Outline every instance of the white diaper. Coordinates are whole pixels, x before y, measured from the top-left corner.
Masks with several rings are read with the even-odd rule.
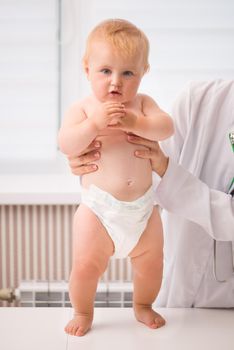
[[[128,256],[128,255],[136,245],[138,241],[145,229],[152,212],[154,203],[153,198],[153,186],[141,197],[131,202],[120,201],[108,193],[93,185],[92,185],[87,189],[82,189],[81,198],[81,202],[91,209],[96,215],[98,217],[113,241],[115,248],[113,257],[118,258],[123,258]]]

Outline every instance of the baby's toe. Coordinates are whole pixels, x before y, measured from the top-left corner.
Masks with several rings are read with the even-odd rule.
[[[84,329],[82,328],[84,327],[79,327],[76,332],[75,335],[78,336],[83,336],[85,333]]]

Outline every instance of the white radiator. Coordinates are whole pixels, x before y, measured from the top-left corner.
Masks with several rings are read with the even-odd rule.
[[[71,307],[68,291],[68,283],[64,281],[54,282],[22,281],[17,289],[16,288],[15,294],[19,302],[21,307]],[[132,283],[114,282],[106,283],[108,282],[99,282],[95,299],[95,307],[132,307]]]
[[[35,280],[40,281],[57,281],[68,280],[71,267],[71,257],[72,221],[76,206],[72,205],[6,205],[0,206],[0,264],[1,268],[0,275],[0,288],[17,288],[23,280],[26,281]],[[128,259],[111,260],[108,268],[100,281],[107,282],[122,281],[120,282],[130,281],[132,277],[131,272],[131,267]],[[12,303],[13,307],[18,303]],[[0,305],[7,305],[5,302]]]

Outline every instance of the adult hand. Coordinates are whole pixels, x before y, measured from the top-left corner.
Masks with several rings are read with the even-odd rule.
[[[68,156],[69,165],[73,174],[76,175],[80,176],[89,173],[97,171],[98,167],[95,163],[91,163],[100,158],[100,153],[99,151],[101,147],[101,142],[99,141],[93,141],[87,148],[83,153],[78,156],[74,156],[72,157]]]
[[[129,142],[147,147],[146,149],[137,150],[135,151],[135,155],[140,158],[147,159],[151,161],[152,170],[157,173],[160,177],[163,177],[167,169],[168,165],[169,158],[165,156],[158,143],[158,142],[145,139],[136,135],[130,134],[128,134],[127,137]]]
[[[168,159],[162,151],[157,142],[148,140],[138,136],[132,134],[128,134],[127,137],[128,141],[137,145],[141,145],[146,147],[146,149],[136,150],[135,155],[140,158],[147,159],[151,161],[152,170],[155,171],[161,178],[165,173],[168,166]],[[98,141],[93,141],[82,154],[78,156],[68,157],[69,165],[73,174],[80,176],[89,173],[94,172],[98,170],[98,166],[92,162],[100,158],[101,154],[100,153],[101,143]]]

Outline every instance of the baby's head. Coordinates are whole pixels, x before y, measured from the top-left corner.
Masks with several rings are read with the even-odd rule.
[[[83,60],[84,67],[88,66],[88,62],[92,49],[92,44],[98,41],[104,41],[111,45],[113,49],[117,53],[124,58],[131,58],[136,55],[142,56],[142,61],[144,73],[149,69],[148,57],[149,55],[149,42],[146,36],[142,31],[129,21],[122,19],[109,19],[102,22],[93,29],[89,35],[87,39],[86,48]]]

